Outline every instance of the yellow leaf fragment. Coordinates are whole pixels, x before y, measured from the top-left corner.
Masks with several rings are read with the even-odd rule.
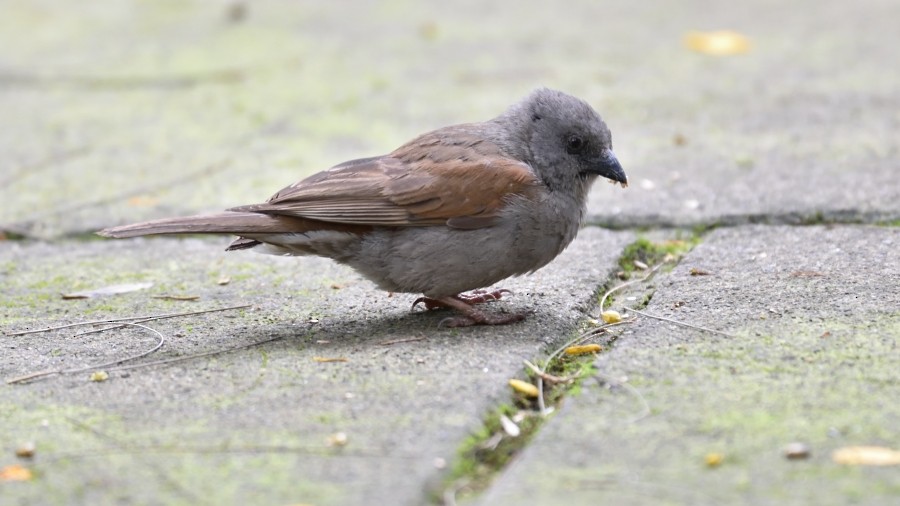
[[[127,205],[135,207],[150,207],[154,206],[158,203],[158,199],[156,198],[145,195],[139,195],[131,197],[127,200]]]
[[[705,464],[709,467],[716,467],[722,464],[724,460],[724,455],[720,453],[707,453],[704,458]]]
[[[89,378],[91,382],[101,382],[105,381],[109,378],[109,374],[104,371],[96,371],[92,372]]]
[[[320,363],[345,362],[348,362],[348,359],[344,357],[313,357],[313,360]]]
[[[746,53],[750,48],[750,42],[747,37],[737,32],[726,30],[706,32],[693,31],[689,32],[684,36],[683,41],[684,45],[689,49],[700,53],[717,56],[723,56]]]
[[[601,313],[601,317],[605,323],[609,324],[614,323],[618,323],[622,321],[622,316],[618,311],[612,310],[608,310]]]
[[[510,379],[508,383],[511,388],[527,397],[534,398],[540,395],[536,386],[528,382],[517,379]]]
[[[602,351],[602,347],[598,344],[586,344],[588,345],[572,346],[565,349],[565,353],[568,355],[572,355],[574,356],[594,353],[598,353]]]
[[[27,481],[33,479],[33,474],[30,469],[17,464],[13,464],[0,468],[0,482],[9,481],[9,482],[16,481]]]
[[[836,463],[846,465],[887,466],[894,465],[900,465],[900,451],[894,450],[889,448],[872,446],[854,446],[837,449],[832,454],[832,460]]]

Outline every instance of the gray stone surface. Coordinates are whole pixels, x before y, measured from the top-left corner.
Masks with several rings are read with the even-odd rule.
[[[482,415],[508,396],[507,379],[522,374],[522,362],[569,335],[591,306],[595,289],[607,279],[619,252],[633,234],[589,229],[553,264],[531,276],[508,281],[516,296],[490,305],[493,311],[534,310],[526,323],[495,329],[439,329],[438,322],[449,313],[409,314],[412,295],[387,296],[348,269],[319,258],[296,259],[221,251],[224,241],[148,240],[22,245],[0,241],[0,281],[4,288],[0,327],[5,332],[78,321],[251,304],[248,310],[164,320],[148,324],[169,338],[154,360],[225,349],[274,337],[282,339],[261,346],[174,364],[112,373],[105,383],[90,382],[89,372],[0,387],[0,467],[10,461],[12,448],[33,440],[38,450],[32,466],[40,477],[33,483],[3,485],[4,504],[88,503],[187,504],[423,504],[429,484],[441,476],[436,458],[451,464],[459,443],[480,424]],[[1,338],[0,377],[4,379],[42,370],[81,367],[131,355],[152,347],[156,336],[140,328],[73,338],[74,330]],[[102,298],[62,301],[60,293],[131,282],[154,282],[145,290]],[[197,302],[174,302],[151,298],[159,294],[198,295]],[[338,431],[347,434],[347,446],[329,449],[327,438]],[[317,363],[313,357],[347,358],[345,363]],[[385,346],[378,343],[411,337],[423,340]],[[232,279],[228,286],[216,284],[222,276]]]
[[[691,1],[672,6],[630,2],[520,2],[514,14],[501,6],[463,0],[435,5],[404,1],[355,3],[351,9],[334,3],[251,2],[240,21],[229,21],[229,5],[221,2],[95,2],[90,9],[75,8],[68,2],[6,1],[0,32],[0,107],[4,112],[4,134],[0,138],[0,227],[39,237],[57,237],[124,222],[262,201],[287,183],[347,159],[387,152],[418,133],[443,125],[491,117],[537,85],[557,87],[586,98],[604,114],[613,129],[616,149],[633,183],[628,192],[600,185],[591,202],[592,221],[622,226],[815,219],[900,219],[900,185],[896,184],[900,74],[886,70],[894,59],[899,4],[891,0],[856,2],[758,2],[736,5]],[[725,58],[692,53],[681,39],[689,31],[725,28],[739,31],[751,38],[751,52]]]
[[[418,133],[452,123],[489,118],[538,85],[561,88],[593,103],[612,126],[616,150],[632,182],[627,190],[598,184],[589,206],[591,223],[618,227],[803,222],[899,222],[900,75],[895,70],[900,3],[891,0],[724,3],[606,1],[488,3],[465,0],[446,2],[169,2],[6,0],[0,23],[0,331],[103,317],[249,304],[254,309],[156,322],[170,340],[153,358],[186,356],[281,337],[273,343],[173,365],[116,373],[106,383],[90,383],[83,374],[0,388],[0,466],[23,462],[38,472],[35,481],[0,484],[2,503],[204,503],[421,504],[441,474],[433,459],[453,461],[456,449],[485,413],[508,398],[504,381],[573,330],[631,235],[590,229],[554,266],[508,284],[518,293],[492,310],[536,309],[528,324],[492,329],[438,330],[439,314],[409,315],[410,296],[386,297],[350,271],[325,262],[221,253],[224,240],[62,241],[110,225],[261,201],[285,184],[346,159],[387,152]],[[501,476],[482,502],[539,504],[884,503],[900,494],[895,469],[839,468],[827,460],[830,449],[860,442],[900,448],[897,438],[897,228],[741,228],[715,231],[672,273],[659,276],[650,310],[737,333],[733,340],[643,319],[597,362],[603,374],[637,387],[653,411],[636,422],[642,404],[624,388],[588,388],[567,402],[517,464]],[[74,367],[142,351],[155,342],[149,331],[130,329],[74,339],[69,331],[2,339],[1,377],[56,367]],[[719,58],[690,52],[681,41],[687,31],[734,29],[752,41],[749,53]],[[154,282],[149,290],[99,299],[62,301],[59,293],[133,282]],[[810,461],[785,462],[780,446],[796,439],[813,446]],[[28,439],[38,444],[34,463],[15,458],[11,448]],[[349,436],[346,448],[327,447],[325,439],[340,430]],[[152,299],[157,294],[200,295],[194,303]],[[720,468],[705,468],[702,457],[716,451],[726,456]],[[5,231],[56,242],[3,241]],[[427,340],[380,347],[380,342],[422,336]],[[349,358],[345,363],[315,363],[314,356]],[[690,277],[692,266],[713,275]]]
[[[757,226],[715,231],[670,273],[660,277],[646,312],[734,334],[729,338],[645,318],[626,329],[612,350],[597,359],[596,368],[609,382],[600,386],[591,380],[580,396],[571,397],[522,455],[479,502],[486,505],[539,504],[593,505],[598,504],[863,504],[878,505],[894,503],[900,493],[900,475],[895,468],[855,468],[832,463],[831,452],[841,447],[861,445],[898,448],[900,368],[900,230],[870,227],[820,227],[796,228]],[[808,460],[787,460],[781,450],[792,441],[808,444],[812,453]],[[719,467],[707,467],[704,456],[719,452],[725,459]],[[707,271],[709,276],[691,276],[692,268]],[[651,411],[640,418],[644,401]],[[635,391],[620,386],[626,381]]]

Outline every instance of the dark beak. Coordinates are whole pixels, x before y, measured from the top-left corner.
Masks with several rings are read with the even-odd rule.
[[[612,181],[620,183],[624,189],[627,185],[627,178],[623,169],[612,150],[604,150],[599,158],[595,160],[591,167],[591,172],[595,173]]]

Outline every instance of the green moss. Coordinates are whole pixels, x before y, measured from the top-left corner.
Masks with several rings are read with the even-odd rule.
[[[819,211],[801,218],[801,224],[806,225],[819,225],[828,223],[823,213]]]
[[[520,452],[524,449],[548,418],[539,414],[537,401],[517,393],[512,403],[499,406],[485,417],[481,426],[461,444],[456,460],[444,484],[444,488],[459,487],[458,497],[472,497],[487,489],[497,474]],[[547,407],[557,406],[565,396],[580,394],[582,381],[593,373],[595,355],[591,354],[576,356],[562,354],[547,365],[547,374],[574,379],[571,383],[551,385],[544,381],[544,400]],[[516,437],[511,437],[506,434],[500,421],[502,416],[512,417],[518,413],[527,414],[517,424],[522,433]],[[532,370],[526,370],[528,376],[534,379],[536,375]],[[435,502],[442,503],[441,497],[433,497]]]
[[[655,242],[644,237],[640,238],[625,248],[619,260],[619,265],[623,272],[629,275],[637,269],[634,262],[639,262],[651,267],[668,259],[677,260],[699,243],[701,235],[696,232],[686,238],[682,238],[680,233],[673,239]]]
[[[512,417],[519,410],[518,406],[507,404],[499,407],[485,417],[482,426],[461,443],[457,458],[445,483],[445,487],[464,485],[459,492],[459,497],[471,497],[487,489],[496,474],[506,466],[508,462],[526,446],[543,423],[544,418],[538,415],[527,417],[517,424],[522,431],[518,437],[507,437],[500,421],[502,416]],[[435,496],[435,502],[441,503],[441,499]]]

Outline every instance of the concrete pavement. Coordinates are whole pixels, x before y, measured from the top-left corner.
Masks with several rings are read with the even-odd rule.
[[[638,297],[651,296],[645,311],[728,332],[731,338],[644,318],[618,328],[617,342],[595,360],[602,381],[588,379],[474,502],[484,504],[891,504],[900,494],[896,467],[846,467],[830,461],[831,450],[863,443],[898,450],[898,268],[900,77],[895,71],[897,2],[885,0],[858,2],[642,3],[622,2],[519,3],[447,2],[437,6],[406,1],[344,4],[99,2],[77,8],[65,2],[8,1],[0,18],[0,232],[0,333],[91,319],[249,305],[245,309],[153,322],[168,342],[147,361],[235,349],[174,364],[111,372],[103,383],[82,372],[0,387],[0,469],[20,464],[34,473],[30,482],[0,481],[0,497],[12,504],[429,504],[461,457],[456,453],[497,407],[511,405],[507,379],[525,376],[521,359],[540,360],[597,313],[595,291],[618,282],[616,261],[638,236],[696,238],[700,244],[676,266],[640,287]],[[589,225],[563,257],[534,275],[503,283],[516,294],[489,307],[495,311],[535,310],[526,323],[502,328],[437,329],[442,314],[409,314],[412,297],[380,293],[352,272],[322,259],[288,259],[222,251],[227,239],[91,241],[89,233],[103,226],[262,201],[284,185],[343,160],[387,152],[416,134],[446,124],[489,118],[539,84],[560,88],[594,103],[612,127],[615,147],[632,183],[627,190],[599,184],[590,198]],[[159,337],[144,328],[73,337],[74,331],[0,337],[2,377],[101,363],[149,349]],[[733,29],[750,38],[748,53],[719,58],[687,50],[681,41],[687,31]],[[63,301],[60,294],[125,283],[152,283],[151,287],[115,296]],[[794,441],[810,446],[809,459],[787,462],[781,448]],[[16,457],[15,449],[34,441],[34,458]],[[161,295],[197,296],[197,301],[164,300]]]

